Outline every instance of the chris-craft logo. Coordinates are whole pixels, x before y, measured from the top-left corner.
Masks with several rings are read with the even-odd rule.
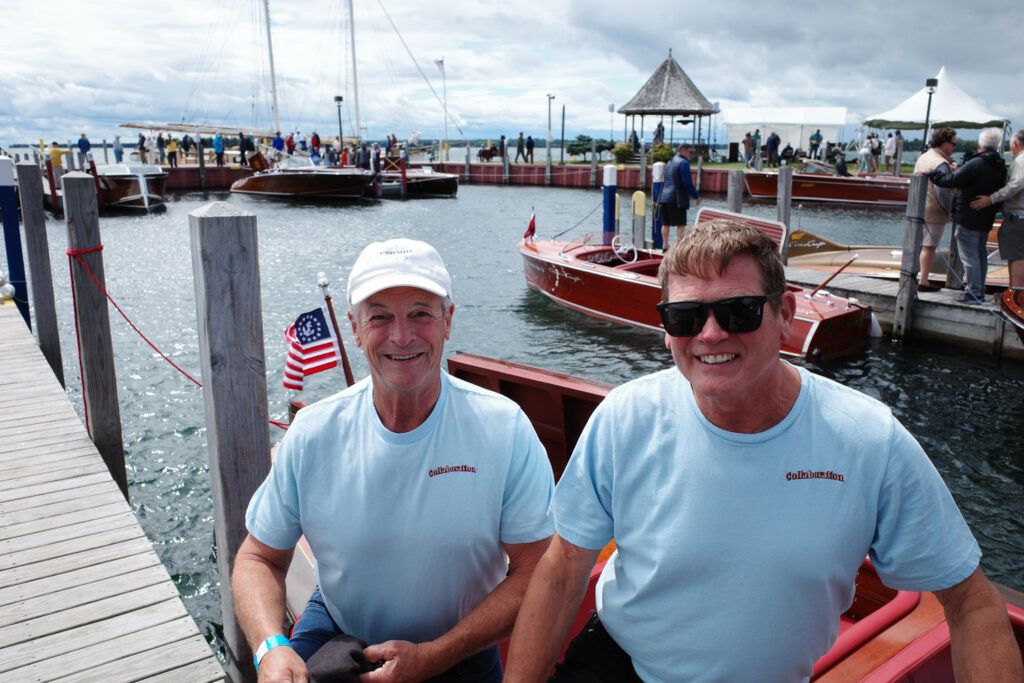
[[[786,472],[785,479],[789,481],[812,479],[822,479],[836,481],[845,483],[845,475],[831,471],[815,471],[799,470],[795,472]]]
[[[428,476],[432,478],[439,475],[457,472],[465,472],[476,473],[476,468],[468,465],[457,465],[453,466],[444,466],[428,470]]]

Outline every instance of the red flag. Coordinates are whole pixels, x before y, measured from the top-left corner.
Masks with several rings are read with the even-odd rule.
[[[437,67],[442,74],[444,74],[444,59],[443,57],[439,59],[434,59],[434,62]]]
[[[286,330],[285,338],[289,345],[284,374],[283,385],[290,389],[302,390],[304,377],[336,366],[340,353],[337,337],[322,308],[300,314]]]
[[[527,229],[522,239],[531,239],[534,237],[536,228],[535,211],[536,210],[532,210],[531,218]]]

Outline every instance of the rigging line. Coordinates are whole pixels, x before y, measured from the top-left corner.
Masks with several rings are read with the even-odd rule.
[[[445,116],[454,126],[465,139],[465,135],[457,123],[451,115],[446,104],[438,94],[423,71],[410,49],[404,40],[383,4],[382,0],[378,0],[378,3],[416,68],[419,72],[435,97],[442,106]]]
[[[553,235],[551,239],[554,239],[572,230],[580,225],[585,221],[599,208],[603,205],[603,197],[596,206],[582,219],[578,222],[572,226],[554,235]]]

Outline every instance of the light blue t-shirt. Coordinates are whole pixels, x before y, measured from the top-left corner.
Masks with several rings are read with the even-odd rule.
[[[433,411],[424,423],[409,433],[394,433],[384,428],[372,404],[372,385],[368,378],[336,395],[301,410],[282,442],[270,474],[251,499],[246,518],[248,531],[261,542],[277,549],[291,548],[304,533],[315,556],[318,581],[328,610],[342,631],[376,644],[392,638],[420,643],[441,636],[484,599],[507,573],[507,558],[501,545],[534,542],[553,533],[546,513],[554,487],[551,468],[544,449],[525,415],[513,401],[442,373],[442,390]]]
[[[884,583],[896,589],[935,590],[958,584],[977,567],[981,552],[942,480],[919,445],[882,403],[800,368],[801,391],[791,411],[778,425],[758,434],[734,434],[715,427],[700,413],[687,380],[673,368],[628,383],[610,393],[592,416],[557,487],[551,510],[558,534],[580,547],[598,549],[614,537],[617,547],[597,584],[597,608],[608,631],[630,656],[644,681],[791,681],[809,678],[815,661],[828,650],[838,634],[839,617],[853,601],[855,573],[868,553]]]

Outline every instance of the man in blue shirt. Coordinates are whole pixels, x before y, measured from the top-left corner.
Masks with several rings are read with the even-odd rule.
[[[85,133],[83,132],[77,144],[79,149],[78,157],[80,169],[85,170],[87,169],[88,154],[91,149],[91,145]]]
[[[683,143],[678,149],[678,154],[671,159],[666,167],[664,181],[658,203],[662,219],[662,247],[667,250],[672,227],[676,226],[676,239],[679,239],[686,225],[690,198],[694,198],[699,206],[701,199],[693,183],[689,161],[692,154],[691,145]]]
[[[280,131],[277,131],[273,140],[273,147],[275,151],[274,156],[274,161],[278,162],[282,159],[285,146],[285,143]]]
[[[1024,672],[1002,598],[979,568],[980,551],[943,482],[920,446],[882,403],[779,359],[780,344],[791,332],[796,308],[776,245],[762,231],[735,221],[712,221],[690,228],[666,255],[659,274],[664,302],[658,306],[675,366],[613,389],[593,413],[559,482],[551,508],[556,534],[535,572],[520,611],[509,652],[506,682],[544,680],[564,644],[600,550],[614,537],[616,546],[595,588],[597,615],[571,644],[551,681],[805,681],[838,636],[839,618],[854,599],[856,572],[868,554],[884,583],[896,589],[933,591],[944,608],[951,634],[953,666],[959,680],[1019,681]]]
[[[496,643],[509,635],[531,572],[550,539],[551,524],[545,513],[553,490],[552,472],[543,447],[525,415],[513,401],[453,377],[440,370],[444,343],[449,337],[452,322],[451,279],[438,253],[426,243],[405,238],[369,244],[352,267],[348,284],[349,317],[356,343],[365,353],[371,376],[300,411],[280,446],[269,476],[252,497],[245,520],[250,534],[239,549],[232,580],[239,619],[256,656],[261,680],[305,680],[307,660],[314,671],[325,654],[333,658],[335,638],[349,636],[371,643],[361,651],[365,662],[382,664],[365,681],[465,681],[497,683],[502,675]],[[304,535],[315,557],[317,585],[289,640],[281,633],[284,614],[283,578],[299,536]]]

